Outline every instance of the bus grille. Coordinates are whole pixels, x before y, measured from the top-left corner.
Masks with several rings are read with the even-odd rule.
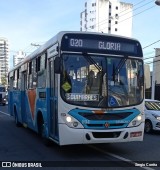
[[[89,127],[95,127],[93,128],[98,127],[105,127],[105,125],[103,124],[85,124]],[[111,127],[115,127],[113,128],[123,126],[126,124],[122,123],[119,123],[115,124],[109,124],[110,129]]]
[[[121,132],[92,132],[93,137],[96,138],[118,138],[120,136]]]
[[[124,119],[133,113],[134,112],[128,112],[116,113],[112,113],[98,114],[89,113],[79,112],[79,116],[80,115],[89,120],[120,120]]]

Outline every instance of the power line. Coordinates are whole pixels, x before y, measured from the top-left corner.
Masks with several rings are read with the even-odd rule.
[[[125,19],[117,23],[120,23],[134,17],[135,16],[140,14],[149,9],[151,8],[149,8],[147,8],[147,9],[140,12],[131,16],[131,17]],[[132,11],[134,11],[145,6],[146,5],[150,3],[154,1],[150,1],[150,2],[145,4],[145,5],[141,5],[143,6],[137,8]],[[128,14],[129,13],[131,12],[128,12],[123,15],[119,16],[120,17]],[[107,20],[105,23],[99,25],[103,25],[108,22]],[[115,25],[117,24],[112,24],[111,27]],[[153,7],[155,7],[155,5],[151,7],[152,8]],[[106,27],[104,28],[103,29],[108,28]],[[101,29],[101,30],[102,30],[102,29]]]
[[[140,8],[144,7],[145,5],[149,5],[148,4],[153,2],[153,0],[151,0],[151,1],[141,6],[134,9],[132,10],[135,11]],[[120,17],[125,15],[129,13],[130,13],[130,11],[124,14],[119,16]]]
[[[156,41],[142,48],[144,49],[149,47],[159,42],[160,42],[160,40]]]
[[[155,55],[157,56],[147,58],[147,59],[152,58],[160,57],[160,53],[159,55]],[[144,58],[143,60],[145,60]]]
[[[138,15],[146,11],[147,11],[152,8],[156,6],[155,4],[154,6],[152,6],[134,15],[123,20],[118,23],[120,23],[125,21]],[[101,31],[102,31],[106,28],[108,27],[105,27],[100,30]],[[117,24],[112,24],[114,25],[110,25],[113,26]]]

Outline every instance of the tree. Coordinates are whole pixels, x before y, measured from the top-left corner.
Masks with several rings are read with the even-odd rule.
[[[1,80],[1,84],[3,85],[7,85],[7,81],[6,77],[2,77]]]

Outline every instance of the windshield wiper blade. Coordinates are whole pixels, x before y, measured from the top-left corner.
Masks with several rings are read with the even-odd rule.
[[[127,59],[128,58],[124,58],[122,59],[121,59],[114,71],[115,75],[119,73],[120,69],[121,70]]]
[[[103,70],[101,68],[92,57],[86,53],[83,53],[83,55],[87,61],[88,61],[92,64],[94,64],[94,65],[98,70],[100,72]]]

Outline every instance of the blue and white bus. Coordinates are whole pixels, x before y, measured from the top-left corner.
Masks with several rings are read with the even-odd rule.
[[[30,128],[40,134],[44,139],[51,140],[60,145],[80,144],[105,143],[139,141],[143,141],[144,127],[144,76],[143,57],[141,45],[137,40],[129,38],[101,33],[75,32],[64,31],[59,33],[23,60],[14,68],[10,71],[8,76],[9,82],[9,112],[15,119],[15,123]]]

